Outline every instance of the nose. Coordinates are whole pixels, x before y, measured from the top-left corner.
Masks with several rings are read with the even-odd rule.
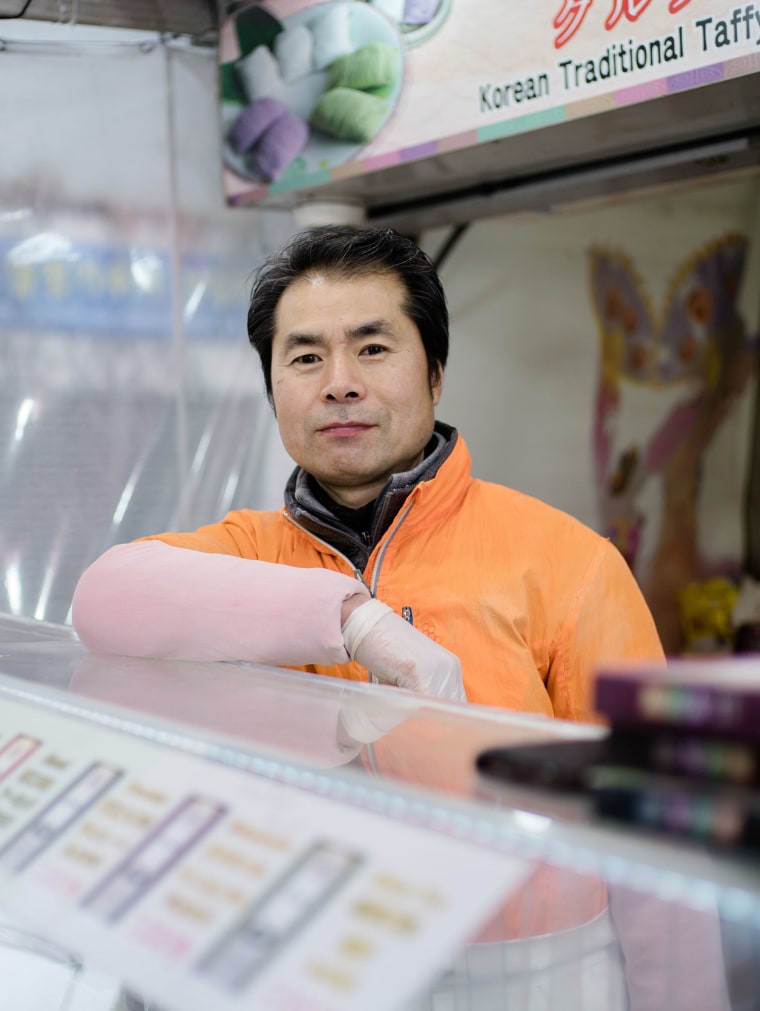
[[[331,355],[326,362],[323,371],[322,399],[332,402],[342,402],[346,400],[362,399],[366,392],[359,365],[351,355]]]

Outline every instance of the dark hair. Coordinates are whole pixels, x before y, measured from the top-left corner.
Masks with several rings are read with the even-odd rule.
[[[444,291],[432,260],[410,239],[391,229],[358,228],[351,226],[321,226],[308,229],[298,234],[280,251],[269,257],[259,269],[253,283],[247,321],[249,340],[260,356],[268,398],[272,399],[271,369],[275,314],[280,299],[288,287],[300,278],[320,271],[340,279],[380,272],[394,273],[404,285],[405,297],[401,309],[417,327],[425,350],[431,387],[446,364],[449,344],[448,313]]]

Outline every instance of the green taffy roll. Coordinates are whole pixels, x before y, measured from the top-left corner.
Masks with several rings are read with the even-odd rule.
[[[396,83],[400,67],[400,55],[397,48],[387,43],[374,42],[363,46],[351,53],[336,59],[330,66],[330,88],[344,87],[359,90],[383,87]]]
[[[387,100],[364,92],[342,87],[337,87],[324,92],[313,111],[310,121],[313,127],[341,140],[365,143],[373,138],[382,125],[388,110]]]

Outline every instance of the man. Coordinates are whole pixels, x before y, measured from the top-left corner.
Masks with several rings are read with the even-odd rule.
[[[92,651],[185,659],[233,659],[296,667],[353,680],[372,678],[433,695],[575,719],[591,717],[590,679],[601,661],[662,658],[653,620],[621,555],[613,546],[573,518],[512,489],[472,479],[468,450],[455,429],[434,420],[448,353],[448,316],[444,293],[432,262],[413,242],[391,230],[326,227],[305,231],[263,266],[254,282],[248,318],[249,339],[258,352],[285,448],[298,465],[287,484],[282,512],[237,511],[192,533],[168,533],[110,549],[82,575],[73,600],[73,621],[80,638]]]

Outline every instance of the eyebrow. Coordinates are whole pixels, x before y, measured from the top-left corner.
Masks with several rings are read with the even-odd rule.
[[[374,336],[389,336],[393,333],[393,329],[389,321],[381,318],[364,322],[354,327],[347,328],[346,332],[347,338],[358,340]],[[305,331],[293,331],[285,337],[282,347],[285,354],[302,347],[324,346],[326,341],[322,334]]]

